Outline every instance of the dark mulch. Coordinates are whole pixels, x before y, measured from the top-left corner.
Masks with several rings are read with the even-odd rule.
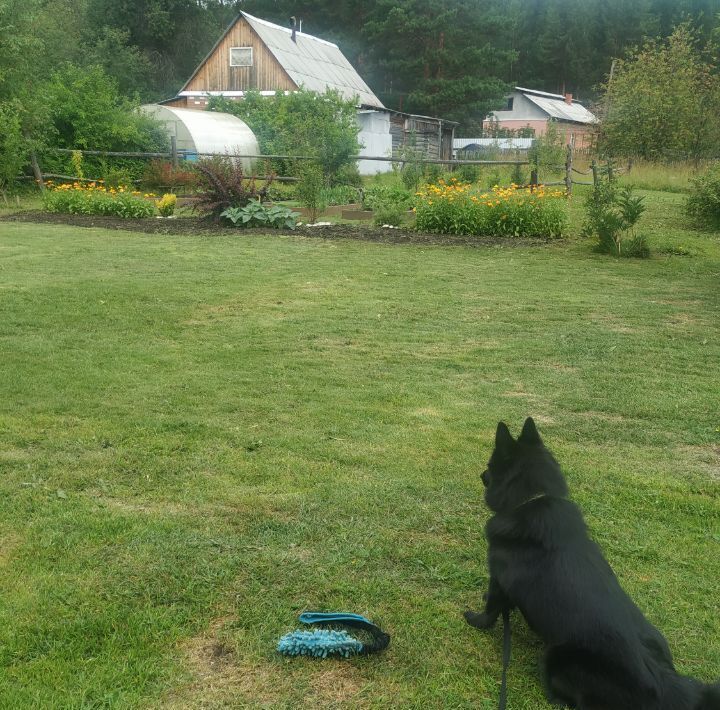
[[[379,228],[371,225],[337,224],[329,226],[310,227],[302,226],[292,230],[269,230],[265,228],[240,229],[219,225],[206,219],[194,217],[182,217],[175,219],[127,219],[103,216],[58,214],[41,211],[26,211],[0,217],[0,221],[57,224],[82,227],[122,230],[152,234],[200,236],[207,237],[279,234],[330,239],[347,239],[396,244],[483,246],[532,246],[545,245],[558,241],[554,240],[443,235],[419,232],[415,230]]]

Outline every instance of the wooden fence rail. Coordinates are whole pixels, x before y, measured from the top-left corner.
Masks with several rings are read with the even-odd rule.
[[[531,164],[529,160],[475,160],[441,159],[414,157],[376,156],[357,155],[349,158],[354,161],[377,161],[400,164],[415,163],[457,167],[466,165],[517,166],[531,166],[530,186],[540,184],[537,165]],[[573,160],[576,154],[581,154],[585,151],[578,150],[569,145],[566,150],[566,157],[564,165],[555,167],[564,170],[565,176],[562,181],[543,183],[549,186],[564,185],[569,196],[574,185],[596,185],[599,179],[600,169],[597,163],[593,158],[590,170],[584,171],[573,167]],[[87,150],[78,150],[57,148],[49,149],[51,152],[67,154],[72,153],[80,153],[84,155],[137,158],[160,158],[172,160],[176,166],[179,160],[188,156],[177,150],[174,140],[171,152],[134,152]],[[192,157],[225,157],[267,160],[318,160],[318,157],[303,155],[270,155],[239,153],[201,153],[192,153]],[[581,175],[592,175],[593,182],[573,180],[573,173]],[[42,176],[78,180],[70,176],[41,174],[38,182],[43,190]],[[276,177],[277,182],[296,182],[298,178],[288,177]],[[620,172],[608,164],[604,170],[611,176]],[[254,176],[258,179],[263,179],[263,176]]]
[[[388,156],[373,156],[357,155],[348,158],[353,161],[376,161],[396,163],[411,163],[416,162],[426,164],[455,165],[529,165],[529,160],[460,160],[454,159],[448,160],[428,158],[415,158]],[[79,150],[56,148],[50,148],[51,152],[68,154],[76,152],[85,155],[92,155],[112,157],[151,158],[158,158],[173,159],[174,153],[156,152],[121,152],[117,151]],[[238,153],[198,152],[191,155],[199,157],[225,157],[267,160],[318,160],[318,157],[301,155],[269,155]],[[182,152],[178,152],[178,158],[186,157]]]

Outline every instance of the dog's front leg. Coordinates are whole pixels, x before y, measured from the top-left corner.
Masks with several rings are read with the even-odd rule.
[[[508,598],[493,576],[491,576],[487,594],[485,596],[486,602],[484,612],[465,611],[464,617],[468,624],[479,629],[488,629],[492,627],[503,610],[512,606]]]

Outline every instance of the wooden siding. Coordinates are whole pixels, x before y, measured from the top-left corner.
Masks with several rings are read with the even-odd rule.
[[[441,124],[440,120],[409,115],[392,114],[390,120],[390,131],[392,138],[393,155],[397,155],[400,148],[407,144],[413,143],[423,156],[430,159],[443,159],[448,160],[452,158],[452,141],[453,131],[452,126]]]
[[[187,91],[244,91],[250,89],[265,91],[277,91],[294,90],[298,88],[257,34],[241,16],[236,23],[222,39],[212,53],[203,63],[182,90]],[[230,47],[253,47],[253,67],[230,67]]]

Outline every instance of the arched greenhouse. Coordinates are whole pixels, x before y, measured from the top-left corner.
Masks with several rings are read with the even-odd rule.
[[[164,124],[169,135],[175,136],[178,153],[190,160],[196,159],[199,155],[211,153],[251,155],[259,155],[259,148],[257,140],[251,129],[240,119],[230,114],[217,112],[169,107],[158,104],[146,104],[141,107],[142,111]],[[248,173],[252,171],[252,159],[242,158],[241,162],[244,171]]]

